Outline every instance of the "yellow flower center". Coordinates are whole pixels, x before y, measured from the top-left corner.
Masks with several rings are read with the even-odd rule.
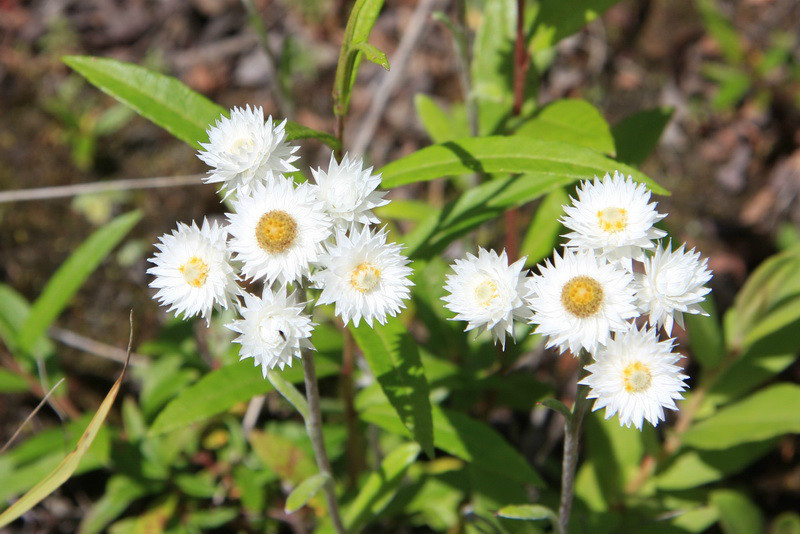
[[[260,248],[270,253],[279,253],[284,251],[290,247],[294,241],[297,235],[297,223],[289,214],[281,210],[273,210],[261,216],[256,226],[255,230],[257,242]]]
[[[208,274],[209,268],[207,264],[198,257],[194,256],[185,263],[179,267],[179,271],[183,275],[185,282],[194,287],[200,287],[205,284]]]
[[[585,318],[594,314],[600,309],[604,296],[602,287],[598,281],[588,276],[577,276],[568,281],[562,288],[561,297],[562,304],[567,311],[573,315],[580,318]]]
[[[597,211],[598,223],[602,230],[607,233],[615,233],[625,229],[627,225],[627,210],[623,208],[610,207],[603,210]]]
[[[474,296],[477,304],[482,307],[487,308],[491,305],[494,299],[498,298],[499,294],[497,289],[497,285],[492,280],[486,279],[474,288]]]
[[[364,293],[371,291],[379,282],[381,273],[380,270],[373,265],[367,262],[363,262],[354,269],[351,274],[350,281],[351,285],[359,292]]]
[[[629,393],[636,393],[644,391],[648,389],[652,382],[652,376],[648,367],[642,363],[637,361],[630,364],[623,369],[623,378],[625,390]]]

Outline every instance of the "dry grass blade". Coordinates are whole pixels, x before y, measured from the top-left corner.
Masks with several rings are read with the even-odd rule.
[[[3,512],[0,516],[0,528],[4,527],[39,503],[69,479],[76,469],[97,435],[109,412],[120,389],[128,364],[127,359],[120,374],[78,442],[75,449],[65,457],[63,461],[50,473]],[[129,318],[130,332],[127,353],[129,358],[131,351],[133,335],[132,310]]]
[[[0,454],[3,454],[15,440],[24,428],[47,402],[49,398],[60,385],[64,382],[65,378],[61,378],[46,394],[35,408],[26,418],[14,433],[7,441],[0,450]]]

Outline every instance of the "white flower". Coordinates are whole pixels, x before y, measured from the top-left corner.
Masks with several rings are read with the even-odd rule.
[[[339,164],[331,153],[328,171],[312,169],[312,173],[317,184],[317,197],[324,202],[326,210],[337,226],[348,228],[354,223],[365,225],[372,223],[378,223],[379,219],[372,214],[371,209],[388,204],[388,200],[382,199],[386,192],[374,191],[380,184],[381,179],[380,174],[372,175],[372,167],[363,170],[363,162],[361,158],[350,159],[346,153]]]
[[[230,113],[230,118],[222,117],[208,131],[209,143],[199,143],[206,150],[199,152],[198,157],[213,168],[204,179],[204,183],[222,183],[220,191],[227,189],[226,197],[235,191],[240,195],[247,195],[255,184],[272,174],[277,174],[298,170],[291,163],[299,158],[293,155],[299,147],[290,145],[284,141],[286,120],[274,127],[271,115],[264,123],[262,107],[250,109],[249,104],[245,109],[234,107]]]
[[[656,203],[649,203],[651,193],[644,184],[636,184],[631,177],[626,178],[616,170],[612,179],[607,173],[601,183],[596,176],[593,184],[585,180],[577,190],[578,200],[572,198],[573,206],[564,206],[566,216],[560,220],[564,226],[573,231],[564,235],[569,239],[566,246],[579,248],[592,249],[610,261],[620,261],[628,270],[632,270],[632,260],[641,260],[644,256],[644,250],[653,249],[653,240],[667,235],[664,231],[654,228],[653,224],[666,217],[655,210]]]
[[[532,293],[528,300],[533,312],[531,323],[539,324],[535,332],[549,337],[547,347],[557,346],[562,353],[568,349],[575,355],[581,348],[593,353],[598,345],[603,345],[608,341],[611,332],[621,331],[628,327],[628,320],[638,315],[634,302],[633,276],[628,272],[595,256],[591,251],[565,248],[563,257],[555,253],[554,264],[547,260],[544,266],[539,266],[540,274],[529,278],[528,286]]]
[[[664,418],[664,408],[678,410],[674,400],[683,398],[681,392],[687,388],[683,381],[688,377],[681,373],[681,367],[674,365],[682,356],[672,352],[674,339],[658,342],[656,329],[638,329],[632,327],[627,331],[619,333],[595,354],[593,363],[585,367],[590,374],[578,383],[591,387],[588,397],[596,399],[592,410],[606,408],[605,419],[619,413],[620,424],[628,427],[632,424],[641,430],[644,418],[655,426]]]
[[[305,348],[315,350],[310,341],[313,325],[309,316],[303,312],[305,303],[299,302],[295,292],[287,296],[286,286],[281,286],[274,293],[265,285],[261,298],[246,292],[244,294],[245,305],[240,309],[242,318],[225,326],[241,335],[233,341],[240,344],[240,361],[252,357],[256,366],[260,365],[265,379],[268,370],[278,366],[282,370],[287,363],[291,367],[293,357],[302,358],[301,350]]]
[[[685,244],[673,252],[669,243],[663,248],[659,245],[656,249],[654,255],[644,260],[644,273],[637,273],[635,277],[637,285],[637,299],[641,312],[649,315],[649,324],[653,326],[663,325],[667,334],[671,334],[674,320],[680,327],[684,328],[683,313],[707,315],[699,305],[710,291],[705,285],[712,278],[712,273],[707,268],[707,259],[700,260],[700,253],[693,250],[685,253]]]
[[[455,274],[446,275],[445,289],[450,293],[441,299],[447,302],[446,307],[457,314],[453,319],[468,321],[465,332],[478,327],[478,335],[489,327],[495,342],[500,341],[504,349],[506,334],[513,335],[514,318],[527,320],[532,314],[523,299],[528,294],[525,275],[522,271],[526,257],[509,266],[505,249],[498,258],[497,252],[480,249],[477,257],[467,252],[467,260],[456,259],[452,267]]]
[[[168,311],[175,311],[176,316],[183,314],[185,318],[199,315],[209,321],[211,312],[214,307],[227,308],[239,290],[233,269],[229,264],[229,255],[226,245],[227,231],[216,223],[210,223],[204,219],[201,229],[193,222],[191,226],[178,222],[178,229],[160,237],[160,242],[155,245],[159,251],[148,261],[156,265],[146,271],[156,277],[149,285],[160,290],[155,295],[162,305],[170,305]]]
[[[243,261],[243,273],[246,278],[266,279],[268,285],[278,280],[285,284],[296,281],[309,274],[309,263],[317,261],[323,242],[330,234],[331,221],[323,209],[322,203],[317,200],[310,185],[303,183],[295,187],[292,181],[279,175],[255,185],[250,195],[240,196],[233,204],[234,213],[226,214],[230,222],[229,231],[232,237],[230,247],[236,254],[234,259]]]
[[[356,327],[362,318],[372,327],[374,319],[384,325],[387,315],[394,316],[404,307],[403,300],[409,298],[411,282],[408,278],[412,271],[407,265],[410,261],[400,253],[401,246],[393,243],[386,244],[386,230],[381,230],[376,233],[365,226],[359,231],[353,231],[349,237],[342,228],[337,230],[335,245],[329,246],[328,252],[322,256],[319,263],[324,267],[314,275],[315,286],[323,289],[318,301],[321,305],[335,303],[335,312],[347,324],[351,319]]]

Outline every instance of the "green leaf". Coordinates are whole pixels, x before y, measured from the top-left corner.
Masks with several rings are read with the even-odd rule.
[[[582,179],[588,179],[618,170],[626,175],[632,175],[634,180],[645,183],[657,194],[669,194],[666,190],[639,171],[604,156],[592,150],[565,143],[532,139],[520,136],[491,136],[476,138],[468,138],[427,147],[390,163],[381,169],[383,186],[389,188],[433,179],[444,176],[475,172],[484,173],[527,173],[532,179],[543,180],[558,177],[561,183],[568,183]]]
[[[693,357],[705,368],[711,369],[717,366],[722,360],[725,354],[724,335],[717,314],[713,299],[710,295],[700,306],[710,315],[689,314],[683,315],[687,328]]]
[[[468,137],[470,132],[465,109],[463,105],[452,105],[449,114],[444,110],[429,96],[422,94],[417,94],[414,98],[414,104],[418,115],[426,131],[434,143],[441,143],[464,137]]]
[[[93,504],[88,514],[84,516],[78,529],[79,534],[96,534],[100,532],[112,521],[125,511],[130,504],[135,500],[152,493],[155,489],[152,484],[133,479],[125,475],[119,474],[111,477],[106,485],[103,496]]]
[[[222,117],[228,114],[227,110],[186,86],[177,79],[134,64],[111,59],[87,56],[64,56],[62,60],[91,83],[103,91],[196,149],[201,149],[200,143],[208,140],[206,130]],[[335,137],[288,121],[285,128],[287,141],[304,138],[316,138],[335,149],[340,146]]]
[[[600,16],[610,7],[620,0],[572,0],[568,2],[561,0],[541,0],[530,40],[528,46],[532,53],[552,47],[563,38],[573,34],[585,25]]]
[[[21,376],[0,367],[0,393],[7,393],[24,392],[29,391],[29,385]]]
[[[556,188],[546,195],[537,208],[520,247],[520,255],[527,256],[526,266],[532,266],[544,259],[551,256],[563,227],[559,219],[564,213],[563,206],[569,203],[569,197],[563,188]]]
[[[67,305],[69,301],[91,274],[142,217],[140,211],[134,211],[118,217],[95,232],[75,250],[69,258],[63,263],[46,284],[41,294],[34,303],[26,320],[19,332],[17,341],[20,350],[30,353],[37,342],[45,333],[47,329]]]
[[[601,114],[598,109],[585,100],[577,99],[562,99],[554,102],[541,109],[533,118],[526,121],[516,130],[516,134],[543,140],[565,142],[594,150],[598,152],[614,156],[616,151],[614,140],[608,124]]]
[[[513,103],[513,62],[516,16],[516,6],[514,0],[488,0],[483,6],[481,23],[476,32],[472,53],[473,57],[470,67],[471,77],[471,94],[468,96],[476,101],[478,120],[478,134],[488,135],[502,132],[506,120],[511,114]]]
[[[546,399],[542,401],[541,400],[540,404],[550,409],[559,413],[564,417],[566,421],[570,421],[572,418],[572,411],[562,402],[556,399]]]
[[[318,473],[305,480],[297,486],[294,489],[289,495],[286,501],[285,510],[289,514],[293,513],[307,504],[323,487],[330,480],[330,476],[324,473]]]
[[[797,304],[800,300],[800,277],[795,275],[800,268],[800,247],[795,247],[775,255],[766,260],[754,271],[738,294],[725,319],[726,340],[730,350],[739,351],[776,332],[800,318],[800,309]]]
[[[764,523],[762,515],[757,506],[745,495],[737,491],[725,489],[719,489],[710,494],[710,503],[718,510],[720,523],[725,534],[751,534],[757,532],[763,532]]]
[[[771,534],[800,534],[800,514],[793,512],[783,512],[774,518],[771,522],[770,528],[767,530]]]
[[[641,165],[655,148],[664,130],[672,117],[673,109],[664,107],[641,111],[628,116],[615,125],[611,129],[617,151],[617,159],[632,166]]]
[[[407,253],[410,257],[428,259],[439,253],[452,241],[483,223],[495,218],[508,208],[522,205],[557,187],[572,178],[555,175],[539,178],[525,174],[491,180],[467,191],[440,210],[435,210],[411,232],[402,237],[407,247]]]
[[[800,386],[784,383],[769,387],[723,409],[716,414],[693,425],[683,436],[683,442],[687,445],[701,449],[723,449],[745,443],[760,441],[785,434],[800,432],[800,418],[796,409],[800,404]]]
[[[343,515],[343,522],[347,530],[351,532],[358,532],[372,519],[378,516],[395,495],[405,473],[418,456],[421,448],[415,443],[407,443],[394,449],[382,462],[379,470],[370,474],[354,500],[347,508]]]
[[[525,459],[496,432],[492,428],[461,413],[442,409],[433,405],[433,420],[436,431],[434,438],[435,446],[458,458],[472,463],[486,471],[499,474],[522,484],[544,485],[542,480]],[[404,436],[411,437],[410,433],[400,420],[392,407],[388,404],[371,401],[369,405],[360,407],[360,417],[390,432]]]
[[[358,48],[359,44],[366,43],[373,26],[383,5],[383,0],[356,0],[347,23],[338,61],[333,90],[334,112],[336,116],[344,116],[348,113],[351,92],[359,67],[362,53]]]
[[[775,446],[775,440],[767,440],[759,442],[748,443],[720,450],[707,451],[683,450],[678,456],[663,467],[655,478],[656,487],[665,490],[681,490],[695,488],[701,485],[716,481],[740,471],[768,453]]]
[[[150,430],[151,435],[161,434],[206,419],[229,409],[238,403],[247,401],[253,397],[273,390],[273,386],[263,377],[260,370],[245,362],[240,362],[209,372],[193,385],[185,389],[166,406],[157,416]],[[338,364],[321,354],[312,354],[316,359],[318,377],[329,376],[338,372]],[[303,381],[302,366],[298,364],[293,367],[283,369],[283,378],[292,383],[299,383]]]
[[[386,70],[390,70],[390,66],[385,53],[376,47],[365,42],[354,44],[353,48],[363,53],[366,58],[373,63],[380,65]]]
[[[381,219],[390,219],[409,220],[418,222],[427,219],[431,212],[431,207],[429,203],[421,201],[411,200],[393,199],[390,203],[374,209],[374,213]]]
[[[95,86],[133,109],[138,113],[195,148],[200,148],[199,143],[209,140],[205,130],[227,111],[202,95],[195,92],[175,78],[158,73],[137,65],[106,58],[83,56],[65,56],[63,61]]]
[[[558,518],[554,512],[546,506],[534,504],[521,504],[519,505],[511,505],[505,506],[496,512],[496,516],[512,519],[526,520],[530,521],[547,519],[550,520],[552,525],[558,524]]]
[[[112,406],[120,388],[127,368],[127,362],[114,383],[84,432],[73,451],[68,454],[54,470],[5,510],[0,516],[0,528],[5,526],[32,508],[62,485],[76,470],[100,431],[103,424]]]
[[[297,410],[305,421],[310,421],[310,409],[307,401],[303,395],[294,387],[292,383],[283,376],[282,372],[276,369],[267,370],[267,378],[272,386]]]
[[[373,328],[366,324],[349,328],[353,335],[378,382],[404,424],[429,457],[433,458],[434,429],[431,415],[430,392],[425,373],[416,343],[398,318],[388,319],[385,325],[375,324]]]

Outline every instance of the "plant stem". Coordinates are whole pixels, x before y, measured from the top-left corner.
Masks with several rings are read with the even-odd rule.
[[[339,509],[335,494],[335,488],[332,470],[326,451],[323,438],[319,396],[314,360],[313,355],[305,354],[302,358],[307,398],[310,410],[309,416],[306,420],[306,429],[312,444],[320,473],[328,475],[324,490],[328,506],[328,511],[335,530],[338,534],[346,534],[340,515]]]
[[[578,385],[571,418],[565,420],[565,434],[562,467],[562,481],[559,511],[558,533],[567,534],[572,505],[575,479],[578,457],[578,448],[582,427],[582,421],[588,410],[591,402],[587,397],[590,387],[583,385]],[[578,377],[582,376],[585,367],[592,357],[585,350],[581,350]]]

